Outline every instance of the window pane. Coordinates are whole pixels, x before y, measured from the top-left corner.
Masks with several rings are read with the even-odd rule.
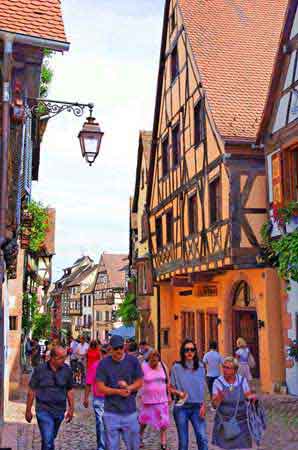
[[[197,229],[198,219],[197,214],[198,216],[197,203],[197,194],[193,195],[189,198],[189,234],[196,234],[198,230]]]
[[[161,217],[157,218],[156,219],[156,237],[157,249],[161,248],[162,246],[162,240],[163,242],[162,235],[162,221]]]
[[[172,243],[173,241],[173,211],[171,210],[172,211],[167,212],[166,217],[166,223],[167,239],[167,243]]]
[[[298,92],[294,91],[292,93],[291,100],[291,104],[289,112],[289,117],[288,122],[290,123],[298,118]]]
[[[290,36],[290,40],[291,39],[298,33],[298,10],[297,8],[296,12],[292,28]]]
[[[217,221],[220,220],[220,185],[219,178],[218,178],[209,184],[209,195],[210,215],[210,224],[212,224]]]
[[[172,131],[172,161],[173,167],[177,167],[178,165],[179,160],[180,156],[180,140],[179,125],[177,125]]]
[[[273,128],[273,132],[277,131],[286,125],[287,114],[288,106],[290,98],[290,94],[288,93],[281,97]]]
[[[296,50],[292,52],[288,69],[287,75],[284,86],[284,89],[288,88],[293,82],[294,69],[295,65],[295,60],[297,51]],[[297,68],[296,71],[295,78],[296,80],[297,74]]]
[[[178,75],[179,71],[178,54],[177,47],[175,47],[172,52],[171,57],[171,76],[172,82],[175,80]]]
[[[203,105],[201,100],[195,105],[194,110],[194,143],[196,146],[200,144],[204,138],[204,132],[203,111]]]
[[[162,172],[163,176],[165,176],[167,175],[169,170],[168,169],[168,138],[167,138],[163,141],[162,146]]]

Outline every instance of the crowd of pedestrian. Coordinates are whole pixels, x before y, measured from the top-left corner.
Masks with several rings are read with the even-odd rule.
[[[46,344],[46,348],[40,354],[39,365],[32,348],[30,351],[34,361],[35,367],[29,386],[26,414],[26,421],[31,422],[33,401],[36,400],[36,415],[42,439],[42,450],[54,450],[54,442],[63,419],[70,422],[74,414],[74,400],[73,389],[78,361],[84,373],[84,382],[85,386],[83,404],[85,408],[89,408],[91,392],[96,424],[97,450],[119,450],[121,438],[128,450],[137,450],[144,447],[144,434],[148,426],[160,432],[160,450],[167,450],[167,430],[170,425],[170,409],[173,405],[173,414],[178,436],[178,450],[189,450],[189,423],[193,427],[198,450],[208,450],[208,442],[205,417],[207,408],[215,412],[212,439],[212,443],[222,449],[243,449],[253,448],[252,434],[249,426],[248,407],[249,402],[255,405],[259,402],[249,386],[251,375],[250,369],[254,367],[255,362],[244,339],[239,338],[234,356],[223,357],[218,351],[216,342],[211,342],[209,350],[201,360],[195,341],[187,338],[181,345],[179,359],[172,366],[170,370],[162,360],[158,351],[154,349],[146,342],[125,342],[121,336],[113,335],[108,342],[102,345],[95,340],[89,341],[82,336],[78,339],[71,338],[66,349],[57,340]],[[210,402],[206,400],[206,384],[209,392]],[[258,414],[257,408],[253,407],[254,414]]]

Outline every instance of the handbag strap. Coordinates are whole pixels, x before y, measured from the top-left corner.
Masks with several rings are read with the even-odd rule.
[[[244,379],[243,376],[238,386],[239,388],[238,392],[238,396],[236,405],[234,413],[230,420],[233,419],[235,419],[237,415],[240,403],[241,391]],[[222,414],[219,413],[219,409],[220,405],[218,405],[216,412],[216,414],[218,415],[221,425],[223,422],[223,418]],[[222,381],[220,380],[218,380],[222,385],[225,389],[226,387]],[[237,378],[237,375],[236,376]]]
[[[169,382],[169,379],[167,371],[163,362],[160,360],[161,365],[165,375],[165,382],[167,386]]]

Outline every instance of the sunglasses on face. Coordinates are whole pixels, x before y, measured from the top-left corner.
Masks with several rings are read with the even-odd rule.
[[[124,346],[116,346],[118,347],[114,347],[113,350],[117,351],[118,350],[123,350]]]
[[[191,348],[184,348],[183,351],[185,353],[189,353],[189,352],[193,353],[197,350],[193,347]]]
[[[222,365],[223,369],[231,370],[235,370],[235,368],[233,367],[223,365],[223,367]]]

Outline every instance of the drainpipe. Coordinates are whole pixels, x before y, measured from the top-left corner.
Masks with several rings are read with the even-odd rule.
[[[0,425],[4,424],[4,408],[5,364],[5,323],[4,294],[3,286],[5,267],[4,255],[2,248],[6,238],[6,226],[8,202],[8,154],[9,146],[10,124],[10,107],[11,85],[11,71],[13,40],[10,35],[4,35],[2,74],[2,88],[3,92],[2,103],[2,133],[0,147],[0,228],[0,317]]]

